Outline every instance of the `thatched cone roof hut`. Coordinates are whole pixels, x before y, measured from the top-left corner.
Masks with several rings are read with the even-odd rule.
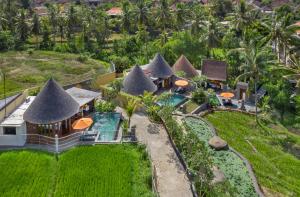
[[[53,78],[48,81],[43,89],[37,96],[33,102],[29,107],[24,114],[24,121],[34,124],[45,124],[45,125],[57,123],[70,118],[79,112],[79,104],[61,87],[58,84]]]
[[[143,71],[140,67],[136,65],[132,70],[125,78],[123,82],[123,91],[132,95],[142,95],[145,91],[150,92],[154,92],[157,90],[157,86],[152,82],[150,78],[145,75]]]
[[[148,71],[150,72],[152,77],[164,79],[170,78],[174,74],[170,66],[162,56],[158,53],[157,53],[153,60],[150,62],[147,68]]]
[[[197,71],[190,62],[184,55],[181,55],[180,57],[173,66],[173,70],[176,74],[176,72],[180,72],[181,71],[185,73],[185,77],[190,79],[191,78],[198,76],[200,74]]]

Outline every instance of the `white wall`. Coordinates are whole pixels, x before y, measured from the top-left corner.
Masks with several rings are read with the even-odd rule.
[[[16,127],[16,135],[3,135],[3,127],[0,127],[0,146],[23,146],[25,144],[26,140],[26,136],[23,134],[26,134],[26,124],[24,123],[20,126]]]

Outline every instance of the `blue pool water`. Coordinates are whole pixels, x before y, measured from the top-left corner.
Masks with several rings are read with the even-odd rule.
[[[108,142],[106,141],[111,141],[115,140],[115,139],[118,129],[121,117],[121,114],[119,113],[95,113],[93,118],[94,122],[90,130],[95,131],[99,133],[97,139],[97,141],[103,141]]]
[[[160,105],[161,106],[170,105],[174,107],[177,107],[178,105],[183,103],[186,99],[186,97],[182,95],[178,94],[172,94],[169,99],[165,100],[162,100],[157,102],[159,106]]]

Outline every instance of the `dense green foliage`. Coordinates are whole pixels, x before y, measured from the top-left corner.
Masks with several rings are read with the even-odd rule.
[[[116,107],[117,106],[113,103],[109,101],[99,101],[95,103],[95,107],[97,112],[103,113],[110,112],[114,112],[114,111]]]
[[[207,146],[209,155],[212,159],[213,165],[218,166],[223,173],[230,184],[234,188],[235,194],[233,195],[242,196],[257,196],[247,169],[242,160],[236,155],[230,151],[215,151],[208,146],[208,141],[213,135],[210,127],[202,120],[190,117],[185,119],[185,126],[186,130],[190,132],[195,133],[196,137],[198,138]]]
[[[300,192],[299,188],[300,182],[299,172],[300,166],[299,153],[299,149],[296,148],[300,146],[300,137],[289,133],[285,128],[279,125],[274,125],[269,128],[263,126],[263,128],[256,125],[254,117],[235,112],[216,112],[205,117],[215,126],[219,135],[229,143],[234,148],[249,160],[253,167],[259,182],[262,186],[267,188],[272,192],[279,192],[286,196],[299,196]]]
[[[192,93],[192,101],[193,101],[198,104],[200,105],[206,102],[207,100],[207,96],[203,89],[201,88],[199,88],[195,90]]]
[[[149,161],[143,147],[139,147],[127,145],[109,145],[92,147],[91,146],[75,148],[58,156],[58,162],[53,155],[45,153],[30,151],[20,151],[4,152],[0,154],[1,176],[0,196],[4,196],[103,196],[126,196],[130,197],[139,196],[153,196],[151,189],[151,173]]]

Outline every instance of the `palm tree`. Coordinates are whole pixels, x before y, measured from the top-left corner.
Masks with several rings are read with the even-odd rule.
[[[166,0],[160,0],[159,3],[158,14],[156,19],[157,21],[157,25],[158,23],[162,31],[166,31],[167,27],[171,25],[172,23],[172,19],[169,7],[168,1]]]
[[[244,72],[237,77],[235,82],[237,82],[241,80],[242,79],[246,80],[248,79],[250,83],[250,84],[254,85],[255,97],[255,107],[256,121],[258,121],[257,114],[257,102],[258,104],[257,95],[257,85],[260,79],[260,77],[264,75],[266,71],[266,67],[272,64],[274,64],[274,61],[271,57],[269,51],[265,48],[259,48],[260,44],[259,46],[253,39],[250,43],[243,43],[241,44],[241,48],[231,50],[230,52],[234,51],[238,52],[243,62],[239,69],[243,71]]]
[[[31,31],[34,36],[35,36],[36,40],[36,48],[38,48],[39,42],[39,36],[41,32],[41,26],[39,18],[37,14],[34,14],[33,19],[32,29]]]
[[[178,30],[182,30],[180,29],[184,26],[186,19],[186,10],[183,3],[180,3],[176,5],[176,14],[175,12],[176,16],[175,15],[176,19],[176,26]]]
[[[199,34],[202,29],[202,27],[206,25],[205,21],[206,19],[207,14],[205,8],[199,5],[195,5],[197,6],[194,6],[191,12],[191,34],[195,36]]]
[[[130,7],[130,3],[128,1],[124,1],[122,4],[122,9],[123,13],[122,18],[122,28],[123,32],[125,32],[129,33],[131,29],[130,26],[131,28],[131,11],[129,5]]]
[[[256,21],[259,17],[260,11],[255,9],[250,9],[250,7],[246,4],[245,0],[241,0],[237,6],[234,13],[228,14],[227,20],[231,21],[232,28],[235,29],[238,34],[242,34],[243,30],[249,26]]]
[[[133,99],[129,99],[131,100],[128,100],[127,105],[125,107],[125,111],[128,117],[128,125],[130,128],[130,124],[131,118],[136,110],[137,106],[137,101]]]
[[[149,5],[147,1],[145,0],[137,0],[136,4],[137,6],[136,10],[135,11],[136,17],[138,21],[138,24],[141,25],[147,26],[149,22],[149,17],[148,19],[149,11]]]
[[[300,37],[296,36],[295,35],[296,30],[300,29],[298,26],[292,25],[288,25],[288,17],[284,17],[286,18],[275,20],[277,19],[273,20],[271,24],[266,23],[262,23],[262,24],[266,29],[269,33],[263,40],[263,42],[270,42],[274,43],[274,48],[277,55],[278,62],[280,62],[280,54],[284,54],[284,58],[283,61],[286,66],[288,60],[287,55],[289,52],[289,47],[295,45],[300,42]]]

